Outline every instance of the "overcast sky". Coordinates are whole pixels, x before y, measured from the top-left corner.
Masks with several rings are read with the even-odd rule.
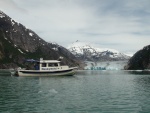
[[[70,44],[78,40],[82,42],[89,42],[94,44],[99,47],[104,48],[110,48],[118,50],[125,53],[129,52],[134,53],[145,46],[150,44],[150,0],[0,0],[0,9],[5,13],[11,17],[16,21],[21,23],[27,27],[27,28],[31,29],[37,33],[40,37],[49,42],[55,42],[62,46],[66,47]]]

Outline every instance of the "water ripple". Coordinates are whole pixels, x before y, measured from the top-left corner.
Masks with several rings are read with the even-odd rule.
[[[149,99],[150,95],[150,76],[146,74],[135,74],[122,71],[121,72],[113,71],[107,71],[103,72],[95,71],[97,72],[89,71],[81,71],[74,77],[43,77],[32,78],[18,77],[4,76],[0,76],[0,89],[1,93],[0,100],[0,112],[5,113],[50,113],[108,113],[139,113],[150,112],[150,107],[149,109],[150,101]]]

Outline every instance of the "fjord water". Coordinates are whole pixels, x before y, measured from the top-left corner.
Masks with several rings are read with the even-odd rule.
[[[0,113],[149,113],[150,109],[149,104],[150,106],[150,76],[149,72],[139,71],[134,71],[136,72],[130,71],[79,71],[76,75],[72,76],[52,77],[16,77],[7,75],[0,76]]]

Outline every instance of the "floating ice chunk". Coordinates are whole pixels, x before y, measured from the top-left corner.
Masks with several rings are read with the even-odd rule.
[[[42,91],[37,92],[40,93],[42,93]]]
[[[54,94],[58,93],[55,89],[50,89],[49,92],[52,93],[56,93]]]

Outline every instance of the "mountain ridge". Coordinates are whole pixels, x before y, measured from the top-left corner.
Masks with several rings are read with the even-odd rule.
[[[115,61],[124,60],[128,60],[130,57],[124,54],[119,52],[119,51],[112,49],[105,48],[101,48],[93,47],[91,44],[77,41],[77,42],[72,43],[69,47],[68,45],[68,50],[78,58],[79,58],[86,61],[86,60],[93,61]]]
[[[20,23],[16,22],[11,18],[7,15],[1,11],[0,12],[0,68],[15,68],[19,66],[23,66],[23,63],[24,59],[28,58],[32,58],[37,59],[41,58],[41,57],[45,59],[58,59],[61,55],[64,59],[62,61],[63,64],[67,64],[71,66],[78,66],[81,68],[83,67],[79,64],[81,64],[83,63],[74,56],[74,55],[65,48],[64,47],[57,44],[47,42],[38,36],[35,32],[31,30],[26,28],[25,26]]]

